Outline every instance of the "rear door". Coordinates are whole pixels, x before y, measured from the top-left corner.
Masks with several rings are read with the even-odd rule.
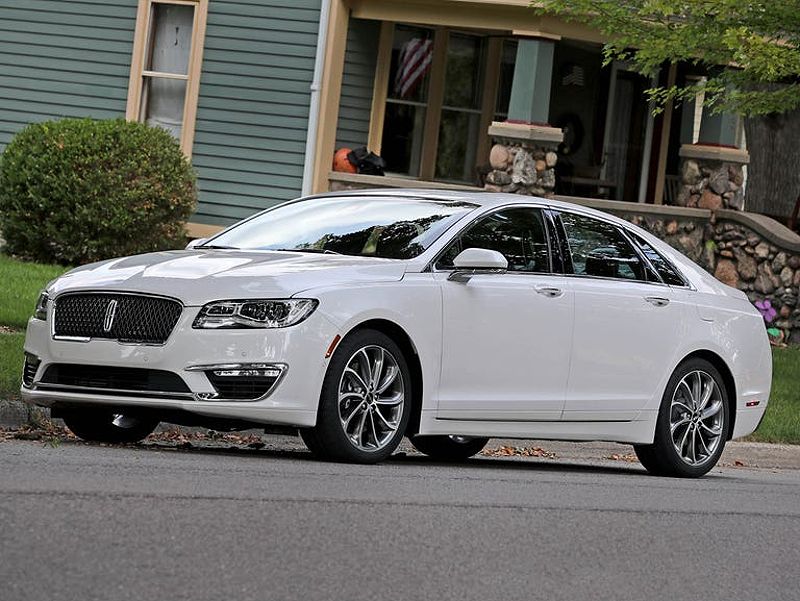
[[[560,215],[567,246],[568,266],[575,298],[575,318],[570,373],[567,386],[564,419],[574,421],[625,421],[635,419],[639,413],[656,395],[660,396],[666,370],[670,370],[687,322],[685,318],[687,308],[685,291],[675,289],[665,283],[631,237],[613,223],[578,213],[562,211]]]

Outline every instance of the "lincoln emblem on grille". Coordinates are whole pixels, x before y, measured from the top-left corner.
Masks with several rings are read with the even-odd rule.
[[[105,333],[109,333],[113,325],[114,320],[118,303],[118,300],[112,299],[109,303],[107,307],[103,324],[103,330]]]

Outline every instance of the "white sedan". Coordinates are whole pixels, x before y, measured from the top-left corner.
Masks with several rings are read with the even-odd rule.
[[[129,443],[146,437],[161,421],[223,429],[297,429],[312,452],[321,458],[369,463],[389,457],[405,434],[422,454],[456,461],[477,454],[491,437],[631,442],[642,464],[653,474],[700,477],[716,464],[727,440],[753,433],[765,412],[771,385],[771,354],[762,319],[743,293],[721,283],[657,238],[621,219],[579,206],[516,195],[405,190],[325,194],[289,202],[258,214],[184,250],[152,253],[78,267],[49,284],[41,295],[27,329],[22,396],[31,403],[51,407],[81,439]]]

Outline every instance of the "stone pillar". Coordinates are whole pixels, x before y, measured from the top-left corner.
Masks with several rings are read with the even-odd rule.
[[[557,162],[556,149],[563,139],[561,129],[548,126],[549,104],[553,64],[554,44],[553,40],[533,39],[520,39],[518,46],[507,122],[492,122],[487,132],[494,142],[490,155],[490,165],[492,170],[487,174],[485,186],[486,190],[538,196],[552,196],[555,186],[555,166]]]
[[[735,145],[738,126],[738,116],[728,113],[711,113],[704,106],[697,144],[683,144],[679,152],[682,158],[681,177],[681,189],[677,198],[677,205],[716,210],[722,208],[740,210],[744,209],[744,194],[742,187],[744,177],[742,167],[749,162],[749,154]]]
[[[540,126],[494,122],[487,131],[496,143],[491,148],[490,159],[491,170],[486,178],[485,189],[497,192],[506,192],[545,197],[552,196],[556,181],[555,168],[557,161],[556,149],[563,139],[563,135],[560,129],[547,126]]]

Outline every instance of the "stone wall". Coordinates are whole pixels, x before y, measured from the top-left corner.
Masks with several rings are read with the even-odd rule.
[[[721,208],[742,209],[744,205],[744,193],[742,187],[744,179],[742,165],[729,162],[687,159],[682,162],[681,187],[675,202],[680,206],[695,207],[713,210],[717,210]]]

